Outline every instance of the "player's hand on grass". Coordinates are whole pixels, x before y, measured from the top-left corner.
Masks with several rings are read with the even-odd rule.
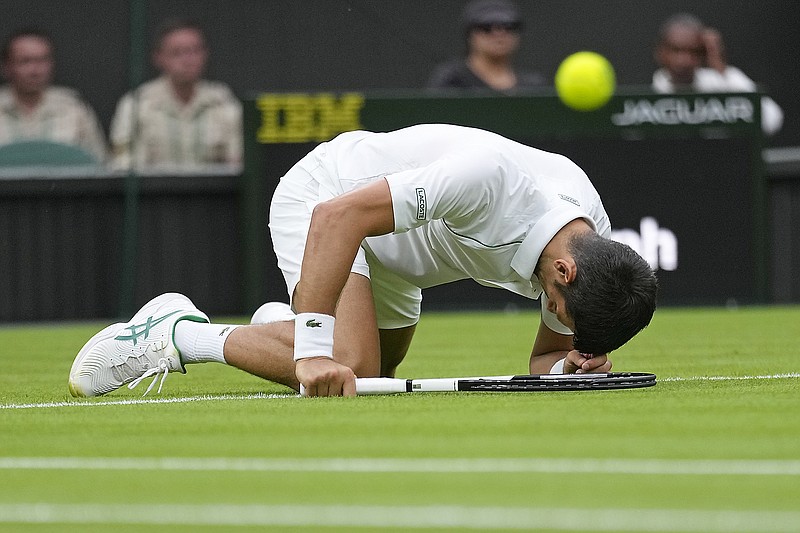
[[[572,350],[567,355],[564,364],[563,374],[578,373],[604,373],[611,371],[612,363],[606,354],[587,354]]]
[[[308,396],[355,396],[356,392],[355,383],[355,375],[349,367],[342,365],[327,357],[314,357],[299,360],[296,364],[295,373],[298,380],[305,389],[304,394]]]

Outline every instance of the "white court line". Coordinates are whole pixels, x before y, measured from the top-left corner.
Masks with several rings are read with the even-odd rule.
[[[508,529],[531,530],[540,529],[570,531],[639,531],[729,533],[754,532],[796,532],[800,519],[800,512],[787,511],[638,509],[626,508],[606,509],[566,508],[475,507],[444,505],[418,506],[318,505],[236,505],[214,504],[66,504],[36,503],[32,504],[0,504],[0,523],[123,524],[217,526],[300,526],[319,528],[329,527],[396,528],[453,528],[479,530]]]
[[[234,395],[227,394],[217,395],[204,395],[188,397],[164,398],[134,399],[99,401],[83,401],[79,400],[71,401],[16,404],[0,404],[0,409],[27,409],[73,407],[90,407],[116,405],[163,404],[196,402],[201,401],[277,399],[298,397],[297,393],[277,394],[254,393],[256,394]],[[786,373],[782,374],[743,376],[709,376],[675,377],[658,378],[658,382],[709,381],[767,380],[800,378],[800,373]]]
[[[627,475],[672,475],[717,476],[739,475],[756,476],[800,476],[800,460],[696,459],[542,458],[298,458],[292,459],[217,457],[196,458],[178,457],[0,457],[0,470],[95,470],[118,471],[131,470],[154,471],[281,472],[355,473],[512,473],[616,474]]]
[[[204,395],[188,397],[133,399],[98,401],[84,401],[80,400],[55,402],[17,404],[0,404],[0,409],[23,409],[46,408],[69,407],[90,407],[114,405],[166,404],[175,403],[186,403],[202,401],[235,400],[249,400],[272,399],[298,397],[298,394],[277,394],[255,393],[256,394],[234,395],[230,394],[214,395]]]

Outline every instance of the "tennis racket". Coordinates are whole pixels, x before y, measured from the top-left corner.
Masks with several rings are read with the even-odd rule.
[[[388,378],[356,378],[356,395],[374,395],[419,392],[446,392],[450,391],[469,392],[527,392],[550,391],[611,390],[650,387],[656,385],[656,377],[653,373],[630,372],[615,372],[609,373],[520,375],[459,378],[408,379]]]

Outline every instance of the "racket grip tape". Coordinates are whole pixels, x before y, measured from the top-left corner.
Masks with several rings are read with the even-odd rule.
[[[356,395],[368,395],[387,394],[411,392],[411,381],[406,379],[390,378],[356,378]]]

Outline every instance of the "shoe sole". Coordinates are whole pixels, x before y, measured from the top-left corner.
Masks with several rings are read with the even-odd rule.
[[[79,386],[77,382],[77,372],[81,367],[87,354],[91,352],[95,345],[101,342],[114,337],[124,328],[125,323],[116,323],[108,326],[96,334],[85,344],[76,357],[71,368],[68,386],[70,392],[73,397],[89,397],[94,395],[87,395]]]
[[[141,320],[156,313],[158,309],[166,303],[176,300],[183,300],[190,308],[197,309],[189,298],[179,293],[165,293],[150,300],[126,323],[117,323],[108,326],[96,334],[85,344],[76,357],[71,368],[68,384],[69,392],[75,397],[94,397],[96,394],[87,394],[80,386],[77,381],[76,371],[82,366],[86,357],[98,343],[116,337],[127,325]],[[208,322],[208,318],[195,315],[187,315],[186,319],[201,318]]]

